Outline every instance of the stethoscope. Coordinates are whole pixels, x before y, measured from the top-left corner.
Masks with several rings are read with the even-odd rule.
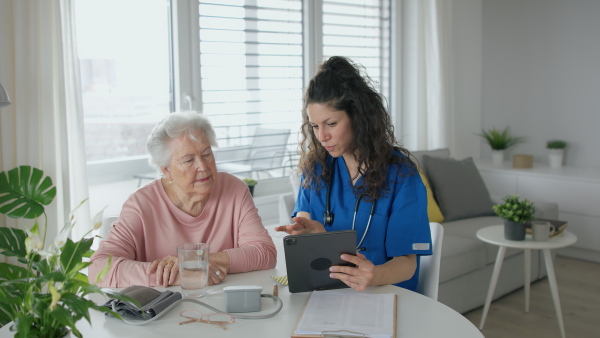
[[[327,187],[326,200],[326,210],[324,213],[324,218],[323,222],[324,226],[329,226],[333,224],[334,214],[330,212],[330,206],[331,182],[333,182],[334,175],[337,158],[333,158],[331,164],[330,177],[329,182]],[[364,233],[357,247],[357,251],[364,251],[367,249],[361,246],[369,230],[374,212],[376,204],[376,200],[373,200],[366,228]],[[360,196],[356,201],[354,211],[352,226],[352,230],[355,230],[355,225],[357,212],[361,201],[364,196]]]

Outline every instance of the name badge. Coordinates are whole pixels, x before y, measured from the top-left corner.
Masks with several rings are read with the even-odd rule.
[[[414,251],[415,250],[429,250],[430,248],[430,244],[428,243],[413,243],[412,247]]]

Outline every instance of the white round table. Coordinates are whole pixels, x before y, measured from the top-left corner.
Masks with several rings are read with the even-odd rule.
[[[236,319],[235,323],[227,325],[226,331],[214,325],[199,323],[179,325],[183,319],[179,315],[180,310],[195,309],[209,314],[210,311],[198,305],[187,303],[181,303],[164,316],[154,322],[141,326],[128,325],[114,318],[106,318],[104,314],[94,310],[90,311],[92,325],[83,319],[76,324],[84,337],[126,337],[133,338],[172,337],[248,337],[281,338],[290,337],[310,292],[290,294],[286,286],[279,286],[279,296],[283,302],[283,307],[280,313],[271,318],[258,320],[246,319]],[[367,288],[367,293],[393,293],[397,294],[397,320],[396,337],[427,338],[438,337],[455,338],[484,337],[477,327],[456,311],[430,298],[408,290],[391,285]],[[209,295],[201,300],[224,311],[225,307],[225,296],[222,290],[225,286],[238,285],[263,285],[263,293],[271,293],[275,282],[270,276],[282,276],[286,272],[276,269],[237,274],[229,275],[224,283],[208,288]],[[275,303],[272,299],[262,298],[262,311],[248,314],[266,314],[275,310]],[[12,323],[0,328],[0,337],[13,337],[13,332],[8,331]],[[96,294],[93,300],[100,305],[106,300]],[[174,291],[179,291],[179,287],[169,287]],[[354,292],[350,289],[343,289],[349,292]]]
[[[577,237],[572,233],[565,231],[547,241],[533,241],[530,234],[522,241],[507,240],[504,236],[504,225],[495,225],[486,227],[478,230],[476,234],[479,239],[487,243],[499,246],[499,248],[488,291],[480,324],[479,329],[483,329],[485,321],[495,289],[505,254],[507,248],[523,249],[525,262],[525,312],[529,312],[529,307],[531,250],[542,250],[543,254],[552,296],[562,337],[564,338],[565,334],[560,302],[552,258],[550,250],[566,247],[573,244],[577,241]]]
[[[310,292],[298,293],[289,293],[287,286],[279,286],[279,297],[284,304],[280,313],[268,319],[236,319],[235,323],[228,325],[226,332],[217,326],[203,323],[179,325],[183,319],[178,315],[181,310],[190,309],[211,312],[200,306],[188,303],[181,303],[155,322],[140,326],[128,325],[114,318],[106,318],[104,314],[94,310],[90,311],[92,326],[86,320],[78,321],[77,326],[84,337],[118,337],[141,338],[164,337],[249,337],[280,338],[291,337],[300,315]],[[478,328],[459,313],[445,305],[421,294],[390,285],[367,288],[366,293],[393,293],[397,295],[396,337],[427,338],[437,337],[454,338],[484,337]],[[208,295],[201,300],[219,309],[225,310],[226,306],[223,288],[234,285],[259,285],[263,287],[262,293],[271,294],[276,283],[270,276],[280,277],[287,274],[283,249],[283,234],[271,233],[278,252],[277,265],[275,269],[228,275],[223,283],[207,288]],[[273,299],[261,298],[261,311],[247,314],[269,314],[276,308]],[[0,328],[0,337],[13,337],[13,333],[9,331],[10,324]],[[93,300],[98,304],[102,304],[107,300],[98,295],[93,295]],[[180,292],[180,287],[175,286],[168,289]],[[356,292],[351,289],[342,289],[346,292]],[[165,288],[156,288],[161,291]]]

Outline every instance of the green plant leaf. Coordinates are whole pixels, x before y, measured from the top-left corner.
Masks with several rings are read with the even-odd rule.
[[[15,319],[15,324],[17,329],[17,333],[15,334],[15,338],[18,337],[29,337],[29,335],[33,320],[33,316],[23,316]]]
[[[83,239],[77,243],[73,242],[70,238],[67,238],[67,243],[63,246],[61,255],[60,257],[61,265],[67,275],[73,276],[80,270],[78,264],[82,262],[82,259],[85,253],[90,249],[93,242],[93,238],[89,238]]]
[[[7,256],[12,256],[20,258],[25,258],[27,254],[25,244],[25,240],[27,236],[24,230],[7,227],[0,227],[0,254]]]
[[[495,205],[492,208],[495,213],[502,218],[519,223],[524,223],[534,219],[535,207],[532,201],[525,199],[521,201],[517,195],[510,195],[503,198],[504,203]]]
[[[89,255],[94,238],[87,238],[77,242],[67,238],[63,241],[64,245],[56,244],[47,248],[40,248],[36,243],[36,248],[28,253],[25,243],[39,241],[40,232],[47,230],[47,219],[43,228],[38,227],[36,218],[44,214],[44,206],[52,202],[56,194],[56,190],[50,178],[45,176],[41,170],[26,166],[22,166],[6,172],[0,172],[0,212],[14,218],[34,218],[36,226],[26,231],[0,226],[0,256],[12,256],[23,265],[0,262],[0,326],[14,321],[15,337],[46,337],[63,336],[69,327],[73,336],[81,336],[74,323],[84,317],[89,321],[89,309],[109,310],[94,303],[84,297],[90,293],[105,294],[101,288],[89,284],[89,279],[79,271],[92,264],[83,258]],[[64,227],[71,226],[74,222],[72,217]]]
[[[121,320],[123,319],[119,313],[114,311],[108,307],[107,307],[103,305],[98,305],[94,304],[91,308],[101,312],[104,313],[108,313],[117,318]]]
[[[75,326],[75,322],[82,316],[77,313],[80,316],[73,316],[73,313],[61,306],[57,306],[55,310],[51,311],[50,314],[52,318],[56,320],[65,326],[71,328],[71,332],[76,335],[74,336],[80,337],[82,336]],[[71,305],[73,304],[68,304]]]
[[[0,265],[0,281],[3,281],[19,279],[30,277],[33,275],[29,272],[26,268],[19,266],[2,262]]]
[[[250,178],[243,178],[243,180],[246,184],[248,186],[252,186],[256,185],[258,181]]]
[[[550,140],[548,141],[547,142],[547,148],[550,149],[562,149],[566,148],[567,144],[567,142],[562,140]]]
[[[12,321],[13,321],[14,317],[14,308],[13,310],[14,303],[0,301],[0,327],[6,325]]]
[[[517,144],[525,141],[527,139],[524,137],[515,137],[510,135],[509,127],[507,127],[501,131],[494,128],[491,128],[487,130],[482,129],[482,133],[477,134],[485,139],[493,150],[504,150],[509,148]]]
[[[91,323],[89,312],[89,308],[96,304],[91,301],[71,293],[67,293],[62,296],[61,300],[78,318],[76,319],[84,318]]]
[[[66,278],[62,271],[54,271],[54,272],[47,274],[40,275],[30,280],[31,283],[37,285],[41,286],[47,283],[51,280],[58,282],[63,282]],[[9,281],[6,283],[10,283],[13,281]],[[38,296],[40,295],[35,295]]]
[[[93,293],[100,293],[104,294],[102,291],[102,289],[96,285],[90,284],[89,283],[87,277],[88,276],[82,275],[86,277],[85,278],[84,285],[82,285],[82,291],[83,295],[85,295]],[[110,296],[112,295],[107,293],[106,296],[108,297],[112,297]]]
[[[4,326],[9,322],[14,321],[16,317],[20,310],[19,304],[23,301],[23,296],[27,289],[24,285],[12,285],[4,283],[0,283],[0,326]]]
[[[12,305],[18,304],[22,301],[24,292],[28,289],[22,285],[12,285],[9,283],[0,283],[1,288],[0,293],[0,302],[4,302],[8,303]]]
[[[53,272],[54,268],[50,263],[48,260],[39,260],[33,265],[34,269],[40,273],[41,275],[45,275],[49,274]]]
[[[103,280],[103,278],[107,275],[110,270],[110,266],[112,261],[113,255],[112,257],[112,253],[109,257],[107,262],[101,271],[98,273],[94,282],[96,284]]]
[[[33,219],[38,217],[44,213],[44,205],[50,204],[53,200],[56,194],[56,190],[49,175],[45,177],[42,170],[28,166],[20,166],[9,171],[0,173],[0,213],[5,214],[12,218],[22,218]]]
[[[95,252],[96,251],[91,249],[87,251],[83,256],[83,257],[87,258],[91,258],[91,257]],[[96,237],[95,235],[94,239]]]
[[[78,281],[79,281],[86,284],[86,286],[89,285],[89,281],[88,276],[80,272],[78,272],[74,278]],[[84,268],[90,267],[88,266],[92,264],[90,262],[84,263],[83,269]],[[100,293],[101,291],[99,288],[96,292]]]

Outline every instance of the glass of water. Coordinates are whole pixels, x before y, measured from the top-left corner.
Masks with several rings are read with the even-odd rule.
[[[208,283],[209,269],[209,245],[206,243],[185,243],[178,246],[177,249],[182,296],[185,298],[200,298],[206,295],[205,289]]]

